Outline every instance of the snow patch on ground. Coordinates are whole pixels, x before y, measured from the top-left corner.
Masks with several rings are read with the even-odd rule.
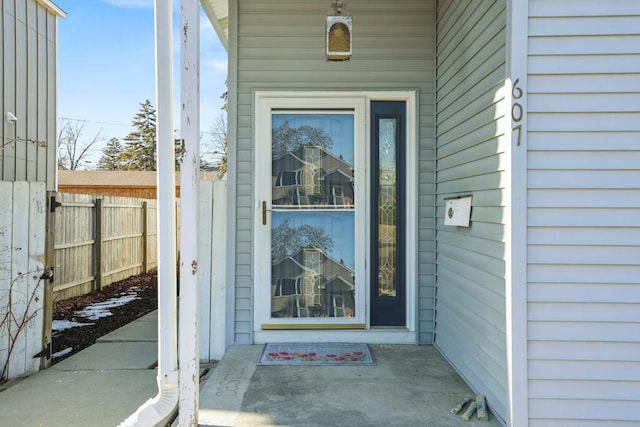
[[[68,347],[64,349],[53,354],[52,357],[53,358],[61,357],[73,351],[73,349],[72,347]]]
[[[124,305],[139,298],[136,293],[122,295],[119,297],[110,299],[103,302],[93,304],[86,307],[82,310],[74,312],[77,315],[94,321],[102,318],[112,316],[110,309]]]
[[[53,320],[52,326],[52,330],[55,332],[61,331],[75,327],[94,325],[94,323],[84,323],[66,320]]]

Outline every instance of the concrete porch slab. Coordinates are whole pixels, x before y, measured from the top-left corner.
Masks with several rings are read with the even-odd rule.
[[[477,426],[495,427],[500,425],[497,420],[464,422],[460,418],[449,413],[450,409],[472,392],[436,350],[430,346],[401,345],[371,346],[377,362],[376,366],[256,366],[262,345],[231,346],[201,385],[200,400],[200,426],[432,426],[436,427]],[[157,393],[156,370],[146,368],[155,363],[157,355],[156,342],[131,342],[107,341],[98,343],[45,371],[40,372],[12,385],[0,393],[0,426],[114,426],[121,422]],[[154,321],[137,320],[132,327],[143,340],[149,323]]]
[[[371,346],[377,362],[377,366],[259,366],[255,365],[263,346],[232,346],[201,388],[200,401],[200,426],[402,426],[415,425],[444,427],[467,426],[500,426],[492,416],[488,422],[475,419],[466,422],[448,412],[466,396],[473,396],[472,392],[433,346],[396,345],[382,346]]]

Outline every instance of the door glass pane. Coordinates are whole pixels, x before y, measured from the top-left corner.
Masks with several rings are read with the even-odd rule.
[[[379,277],[378,296],[395,297],[397,293],[396,272],[397,218],[396,214],[397,204],[396,163],[397,119],[393,118],[379,119],[378,152],[379,157],[378,208],[378,255]]]
[[[283,209],[294,208],[348,208],[354,205],[354,187],[353,183],[354,171],[354,127],[352,114],[272,114],[272,206]]]
[[[272,190],[271,239],[271,314],[273,318],[310,318],[353,317],[355,313],[355,268],[354,173],[354,116],[352,112],[320,113],[272,113]]]

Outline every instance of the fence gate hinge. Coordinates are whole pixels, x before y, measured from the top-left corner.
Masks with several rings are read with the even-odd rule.
[[[40,352],[34,355],[33,358],[37,358],[46,357],[47,360],[51,358],[51,343],[49,342],[45,348]]]
[[[55,282],[54,281],[54,266],[47,268],[40,277],[41,280],[47,280],[51,283]]]
[[[50,212],[53,213],[54,213],[56,208],[62,206],[62,203],[56,201],[56,197],[55,196],[51,196],[50,199]]]

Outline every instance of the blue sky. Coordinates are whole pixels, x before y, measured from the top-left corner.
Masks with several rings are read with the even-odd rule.
[[[155,89],[154,0],[54,0],[67,14],[67,18],[59,20],[58,39],[58,117],[84,122],[83,136],[88,140],[99,132],[105,141],[100,146],[94,146],[87,167],[94,169],[105,142],[112,137],[123,138],[131,131],[131,121],[142,103],[149,98],[155,107]],[[227,54],[203,11],[201,25],[201,130],[206,132],[211,130],[220,115],[223,102],[220,96],[225,90]],[[178,68],[180,59],[177,27],[180,23],[179,0],[174,0],[174,100],[179,103],[179,81]],[[174,126],[179,129],[180,123],[179,110],[175,108]]]

